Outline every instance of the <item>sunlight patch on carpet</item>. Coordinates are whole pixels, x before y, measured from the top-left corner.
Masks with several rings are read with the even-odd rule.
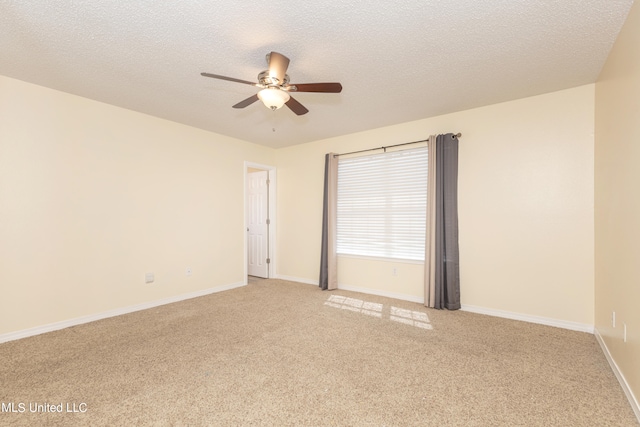
[[[335,308],[344,309],[375,317],[381,318],[382,314],[383,304],[368,302],[358,299],[335,295],[331,295],[324,304]]]
[[[324,304],[331,307],[355,312],[374,317],[383,318],[384,304],[370,302],[359,299],[336,295],[330,295]],[[391,306],[388,319],[392,321],[412,326],[423,329],[434,329],[426,313]]]
[[[432,325],[429,322],[428,315],[425,313],[391,306],[390,320],[425,329],[433,329]]]

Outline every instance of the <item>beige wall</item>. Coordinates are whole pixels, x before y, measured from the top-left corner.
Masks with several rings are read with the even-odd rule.
[[[324,154],[331,151],[338,153],[422,139],[432,133],[461,132],[459,168],[459,211],[462,304],[593,326],[594,321],[593,206],[594,84],[558,92],[282,149],[276,152],[279,177],[278,196],[278,273],[283,276],[317,282],[319,273],[323,168]],[[422,299],[422,265],[348,258],[341,257],[338,263],[338,284],[417,300]],[[399,275],[392,276],[394,266]]]
[[[324,152],[343,152],[425,138],[430,133],[460,131],[460,216],[463,305],[593,325],[593,85],[277,150],[273,150],[7,78],[0,78],[0,113],[5,120],[0,128],[0,281],[2,288],[0,334],[199,290],[243,281],[242,162],[278,165],[278,223],[277,274],[314,282],[318,274]],[[339,258],[339,284],[415,300],[422,300],[422,265],[352,258]],[[144,273],[153,271],[157,277],[154,285],[144,285]],[[184,275],[186,267],[194,269],[191,278]]]
[[[640,398],[640,153],[640,6],[636,1],[596,84],[595,193],[595,237],[596,241],[595,264],[596,277],[595,298],[596,303],[595,314],[596,329],[602,338],[636,398]],[[627,343],[623,339],[623,326],[626,322],[627,328]],[[616,311],[616,328],[612,327],[611,315]]]
[[[274,162],[273,150],[138,113],[0,76],[0,280],[0,334],[14,331],[243,281],[243,188],[244,160],[268,165]],[[145,272],[155,272],[155,284],[144,284]],[[184,275],[187,267],[194,269],[191,278]]]

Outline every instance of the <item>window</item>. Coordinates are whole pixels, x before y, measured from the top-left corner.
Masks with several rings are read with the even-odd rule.
[[[352,255],[411,260],[424,260],[427,192],[428,152],[427,147],[350,158],[340,159],[338,165],[337,226],[337,254]]]

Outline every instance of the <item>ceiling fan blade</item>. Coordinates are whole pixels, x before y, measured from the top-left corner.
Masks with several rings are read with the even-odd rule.
[[[238,108],[238,109],[247,107],[255,102],[259,99],[257,94],[254,95],[232,106],[232,108]]]
[[[290,97],[290,98],[286,103],[287,107],[291,109],[296,115],[302,115],[307,114],[309,110],[305,108],[305,107],[292,97]]]
[[[281,85],[285,78],[287,69],[290,61],[287,57],[277,52],[271,52],[268,55],[269,71],[269,75],[278,79]]]
[[[292,87],[288,90],[299,92],[312,92],[335,93],[340,93],[342,90],[342,85],[339,83],[312,83],[310,84],[291,84],[285,87],[285,89]]]
[[[253,86],[259,87],[258,83],[251,82],[244,80],[228,77],[204,72],[200,74],[203,76],[224,80],[240,83],[247,84]]]

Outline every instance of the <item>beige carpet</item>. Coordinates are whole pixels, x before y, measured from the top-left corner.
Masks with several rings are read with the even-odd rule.
[[[246,287],[87,324],[0,345],[0,403],[13,403],[16,411],[24,404],[24,413],[0,413],[0,425],[66,425],[349,426],[638,426],[635,416],[593,335],[469,313],[430,310],[414,303],[344,291],[322,292],[316,287],[277,280],[252,282]],[[30,413],[30,406],[46,403],[63,406],[63,413]]]

